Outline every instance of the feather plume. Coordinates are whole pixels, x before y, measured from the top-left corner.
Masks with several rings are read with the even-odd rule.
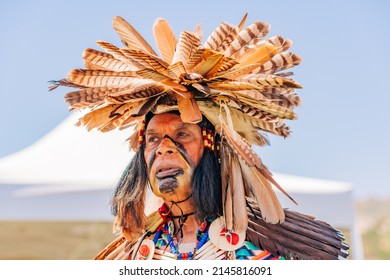
[[[234,224],[234,215],[233,194],[233,190],[234,184],[232,174],[233,176],[232,169],[232,158],[228,157],[229,162],[225,162],[228,164],[228,168],[229,172],[227,183],[224,190],[225,191],[223,203],[223,209],[225,224],[227,230],[233,230]],[[225,150],[225,152],[227,148],[226,146]]]
[[[233,40],[237,37],[238,33],[238,28],[234,27],[227,23],[223,22],[209,35],[209,36],[204,44],[204,48],[214,50],[220,52],[221,52],[225,51]]]
[[[187,72],[184,65],[181,61],[178,62],[169,66],[168,67],[168,76],[172,79],[177,79],[181,77],[186,74],[187,74]]]
[[[117,103],[122,104],[120,103],[125,103],[139,101],[151,98],[161,94],[164,92],[165,88],[164,86],[153,83],[149,83],[151,84],[144,84],[132,89],[131,91],[124,93],[116,94],[112,94],[106,98],[109,102]]]
[[[302,88],[302,86],[291,78],[282,77],[274,75],[253,74],[249,74],[247,75],[243,75],[236,80],[255,85],[259,85],[267,87],[278,88],[278,87],[295,88]]]
[[[288,108],[276,104],[269,100],[264,98],[264,96],[257,91],[251,90],[242,90],[240,91],[236,91],[235,93],[241,102],[246,104],[259,110],[267,112],[276,116],[280,118],[287,119],[296,119],[297,117],[296,113],[292,110]]]
[[[113,27],[121,39],[124,44],[130,49],[142,50],[150,54],[155,55],[157,55],[156,54],[152,48],[138,31],[125,20],[121,17],[117,16],[113,19]]]
[[[218,68],[222,65],[223,61],[223,55],[219,53],[209,50],[205,50],[202,55],[201,60],[193,69],[194,72],[198,73],[203,76],[205,76],[215,68],[215,72],[217,72]]]
[[[193,34],[198,37],[200,41],[202,41],[203,33],[203,25],[201,24],[197,24],[199,25],[196,25],[194,29]]]
[[[225,55],[229,57],[239,57],[245,52],[247,47],[251,45],[256,38],[258,40],[262,38],[267,34],[268,34],[270,25],[267,23],[258,21],[253,23],[241,31],[226,50]]]
[[[121,72],[124,71],[131,71],[138,70],[134,66],[117,59],[112,55],[92,49],[86,48],[83,53],[83,56],[85,68],[88,68],[92,70],[108,70]]]
[[[134,78],[138,75],[133,71],[125,71],[121,72],[100,70],[73,69],[69,73],[66,79],[75,84],[87,87],[125,87],[129,85],[134,82]]]
[[[128,58],[132,61],[134,61],[138,64],[148,69],[152,69],[164,75],[168,75],[168,70],[167,72],[168,65],[167,63],[158,57],[147,53],[141,50],[133,50],[121,49],[122,53]]]
[[[223,211],[225,219],[225,223],[228,218],[231,228],[232,228],[232,213],[231,204],[232,206],[231,199],[231,195],[229,187],[230,181],[230,177],[231,155],[227,146],[222,144],[220,154],[221,152],[221,181],[222,195]],[[228,204],[226,204],[227,200],[229,200]],[[227,215],[231,216],[227,217]]]
[[[271,74],[293,67],[300,64],[301,62],[301,57],[297,55],[290,52],[284,52],[277,54],[274,56],[268,61],[259,67],[253,70],[252,73],[257,74],[255,73]]]
[[[183,65],[185,66],[188,71],[190,64],[189,62],[193,59],[192,58],[196,54],[201,43],[199,38],[195,35],[194,34],[187,31],[184,31],[180,33],[180,35],[179,39],[171,64],[174,64],[180,61],[182,61]]]
[[[245,180],[248,194],[249,192],[256,202],[260,210],[261,208],[262,218],[268,223],[278,223],[284,221],[284,214],[283,209],[270,183],[256,168],[245,165],[247,164],[242,164],[241,167],[243,176]]]
[[[245,14],[242,19],[238,25],[238,31],[240,32],[243,28],[245,24],[248,14],[249,13],[245,13]]]
[[[135,61],[130,59],[124,55],[121,49],[117,47],[110,43],[103,41],[97,41],[97,43],[102,49],[106,51],[110,54],[116,59],[126,63],[130,65],[130,67],[137,69],[142,69],[144,68],[142,64],[138,63]]]
[[[89,88],[77,91],[70,92],[65,95],[65,102],[67,102],[71,108],[82,108],[96,106],[97,104],[101,104],[104,102],[104,98],[111,93],[112,89],[111,89],[103,87],[101,88]]]
[[[245,232],[247,228],[248,224],[248,219],[246,207],[245,189],[242,172],[237,156],[233,156],[231,159],[230,172],[230,176],[231,182],[229,187],[231,192],[232,200],[232,209],[234,209],[233,214],[233,230],[240,232]],[[229,229],[229,227],[226,228]]]
[[[285,217],[285,221],[279,224],[272,224],[268,223],[263,220],[261,211],[252,199],[247,198],[249,205],[248,212],[249,220],[247,238],[258,247],[268,251],[275,255],[282,256],[288,259],[316,259],[329,260],[345,259],[348,255],[348,245],[343,242],[344,237],[339,231],[323,221],[317,220],[313,217],[284,209]]]
[[[181,120],[182,118],[183,122],[197,124],[195,123],[199,123],[202,119],[202,115],[200,111],[199,107],[194,97],[186,98],[179,95],[177,97],[178,108],[180,112]]]
[[[173,56],[175,52],[177,41],[177,40],[174,33],[169,24],[165,19],[159,18],[155,21],[153,28],[153,32],[156,43],[162,57],[168,64],[171,64]]]
[[[238,59],[240,63],[240,66],[242,66],[254,64],[263,64],[268,61],[276,54],[277,54],[277,48],[271,44],[263,44],[259,46],[256,46],[248,47],[245,53],[241,56]]]

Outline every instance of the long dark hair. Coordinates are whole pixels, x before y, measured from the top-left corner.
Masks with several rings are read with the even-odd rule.
[[[146,224],[146,217],[144,212],[145,206],[145,202],[148,180],[147,178],[146,165],[144,158],[144,149],[142,144],[124,171],[116,186],[114,194],[111,203],[112,207],[111,207],[113,215],[116,216],[114,227],[116,229],[121,229],[125,236],[131,239],[137,238],[141,233]]]

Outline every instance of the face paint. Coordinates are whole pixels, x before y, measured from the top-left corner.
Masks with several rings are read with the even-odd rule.
[[[192,124],[184,124],[181,120],[179,116],[172,114],[161,114],[153,117],[149,123],[145,133],[145,161],[147,162],[148,176],[151,187],[155,195],[169,201],[180,201],[187,198],[191,195],[191,183],[193,172],[199,162],[203,152],[203,142],[200,127]]]
[[[157,149],[149,165],[149,181],[152,189],[155,195],[162,198],[171,197],[171,200],[174,196],[178,197],[172,201],[181,200],[187,197],[191,194],[191,180],[193,173],[193,169],[188,161],[188,157],[184,156],[187,153],[178,147],[173,147],[173,144],[171,140],[166,140],[172,143],[163,143],[167,141],[161,143],[163,150],[167,145],[169,150],[178,150],[172,156],[162,157],[157,155],[158,151]]]

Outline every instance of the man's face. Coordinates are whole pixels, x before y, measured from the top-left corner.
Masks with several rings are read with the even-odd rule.
[[[191,181],[194,170],[200,161],[203,154],[203,140],[200,127],[195,124],[182,123],[180,116],[170,113],[163,114],[155,115],[148,124],[145,133],[145,150],[144,155],[147,166],[148,176],[151,187],[155,195],[169,201],[181,201],[189,197],[191,193]]]

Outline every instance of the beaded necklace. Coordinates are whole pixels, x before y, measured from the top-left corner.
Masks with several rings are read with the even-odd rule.
[[[172,237],[173,231],[173,222],[170,220],[163,224],[160,228],[156,233],[153,239],[155,246],[160,246],[161,243],[165,243],[167,247],[169,244],[170,251],[175,255],[175,259],[182,260],[191,260],[195,257],[196,253],[208,240],[209,235],[208,234],[209,227],[211,223],[210,221],[206,221],[202,223],[199,227],[197,231],[197,244],[193,251],[187,252],[180,252],[178,247],[178,243],[176,246],[173,236]]]

